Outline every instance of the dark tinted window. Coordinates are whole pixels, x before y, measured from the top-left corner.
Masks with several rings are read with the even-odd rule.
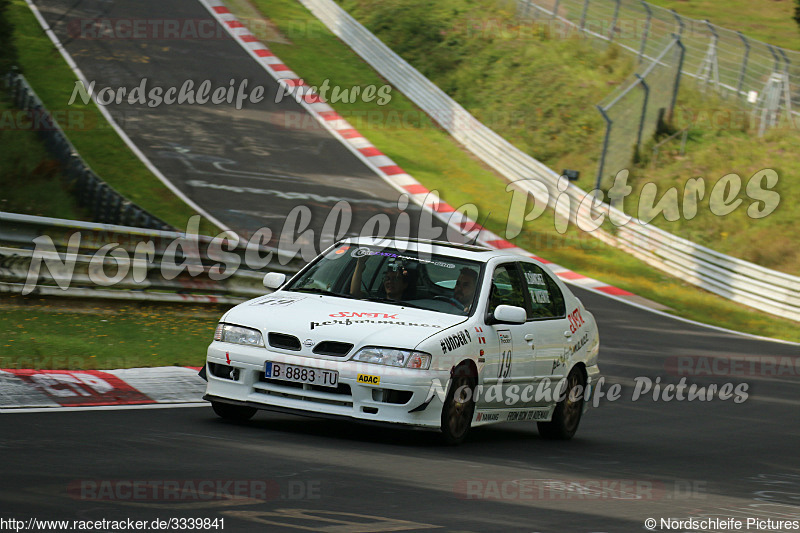
[[[565,317],[565,305],[563,295],[556,282],[552,279],[550,275],[538,266],[530,263],[522,263],[522,268],[525,280],[527,291],[530,297],[531,307],[528,311],[528,319]]]
[[[498,305],[508,305],[521,307],[525,308],[525,302],[523,292],[523,287],[515,263],[508,263],[496,267],[493,274],[491,292],[489,303],[489,312],[492,313]]]

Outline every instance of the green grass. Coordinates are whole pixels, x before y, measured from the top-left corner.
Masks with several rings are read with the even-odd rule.
[[[659,198],[671,187],[678,191],[679,219],[667,222],[662,214],[652,221],[661,228],[726,254],[741,258],[772,269],[800,275],[800,250],[797,246],[796,226],[800,221],[796,207],[800,199],[800,161],[796,156],[800,143],[797,131],[793,129],[775,128],[759,139],[749,121],[749,114],[722,101],[708,98],[704,101],[697,96],[687,92],[677,109],[679,117],[683,110],[692,109],[698,123],[690,132],[686,156],[679,155],[679,139],[670,143],[659,154],[655,168],[651,163],[652,151],[647,149],[641,164],[632,169],[634,193],[626,201],[626,212],[638,213],[641,188],[648,182],[656,183]],[[763,218],[755,219],[748,214],[748,208],[758,203],[747,194],[746,185],[755,174],[766,167],[775,170],[780,178],[773,191],[780,195],[780,202],[772,213]],[[742,202],[731,214],[717,216],[709,205],[712,188],[724,176],[732,173],[741,178],[742,188],[735,197]],[[688,178],[704,178],[706,196],[698,204],[696,218],[687,219],[682,201]],[[713,127],[708,124],[715,119],[722,126]],[[697,115],[699,108],[703,114]]]
[[[66,134],[86,162],[99,176],[116,190],[147,211],[179,229],[184,228],[189,217],[195,214],[194,210],[170,192],[160,180],[148,170],[104,119],[94,104],[84,105],[79,99],[67,108],[66,104],[69,100],[77,79],[50,41],[23,0],[10,0],[4,16],[13,28],[12,42],[18,66],[45,105],[51,112],[68,111],[81,118],[74,127],[66,126]],[[220,230],[204,219],[201,224],[201,232],[215,236]]]
[[[71,369],[107,369],[177,365],[182,366],[203,366],[205,351],[212,339],[215,327],[225,308],[221,306],[188,306],[128,303],[78,302],[72,300],[25,298],[18,296],[1,296],[0,304],[0,368]]]
[[[568,38],[545,31],[517,31],[515,15],[495,0],[476,0],[472,2],[415,0],[380,2],[373,0],[346,0],[343,6],[388,45],[482,121],[520,149],[558,171],[565,168],[580,170],[583,189],[593,188],[605,127],[595,106],[633,73],[633,56],[590,39]],[[693,79],[684,76],[679,94],[674,128],[691,127],[686,157],[675,157],[671,151],[678,143],[668,144],[655,167],[648,165],[647,149],[641,166],[630,165],[633,193],[625,204],[629,213],[639,215],[639,192],[645,183],[655,183],[661,192],[684,183],[691,178],[704,177],[709,193],[715,182],[727,174],[736,173],[745,181],[763,167],[777,170],[780,180],[777,189],[783,200],[775,214],[756,220],[745,214],[752,201],[742,189],[743,208],[721,218],[708,209],[708,195],[694,218],[671,222],[657,216],[652,223],[668,231],[684,235],[708,247],[788,273],[800,274],[800,254],[779,252],[796,239],[794,229],[800,218],[792,207],[800,192],[797,153],[800,141],[797,130],[785,128],[759,139],[748,115],[731,102],[700,94]],[[768,250],[759,236],[770,235]],[[662,88],[651,80],[653,94]],[[617,169],[606,169],[612,176]]]
[[[0,129],[0,144],[3,148],[0,152],[0,183],[4,183],[0,191],[0,211],[11,212],[76,220],[90,220],[90,214],[79,207],[62,179],[60,165],[49,157],[36,133],[32,131],[24,129],[27,119],[21,117],[16,109],[11,106],[8,97],[3,93],[0,97],[0,121],[3,125]],[[23,129],[15,129],[14,125],[19,126]]]
[[[796,3],[792,0],[727,0],[723,2],[716,0],[649,0],[652,4],[674,10],[681,15],[700,20],[707,19],[714,24],[732,30],[737,30],[750,37],[775,45],[794,50],[800,50],[800,29],[793,18]]]

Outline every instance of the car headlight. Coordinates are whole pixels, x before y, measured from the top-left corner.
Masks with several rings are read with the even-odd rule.
[[[250,328],[223,323],[219,323],[215,331],[214,340],[219,341],[252,346],[257,346],[264,347],[263,340],[261,333],[257,330]]]
[[[360,350],[353,356],[352,360],[362,362],[386,365],[391,366],[413,368],[426,370],[430,367],[431,355],[423,352],[390,348],[372,347],[365,347]]]

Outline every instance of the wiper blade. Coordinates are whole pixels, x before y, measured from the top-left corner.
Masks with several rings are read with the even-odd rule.
[[[366,297],[360,299],[364,300],[382,303],[390,303],[396,305],[414,308],[431,310],[430,309],[414,304],[402,300],[398,300],[382,297]]]
[[[352,299],[354,297],[348,294],[343,294],[335,292],[325,289],[314,287],[302,287],[298,288],[288,289],[289,291],[305,293],[311,293]]]
[[[383,303],[397,303],[400,301],[392,299],[383,297],[362,297],[361,300],[376,302]]]
[[[432,309],[423,306],[411,303],[404,301],[400,301],[399,303],[404,306],[414,308],[427,310],[431,310]]]

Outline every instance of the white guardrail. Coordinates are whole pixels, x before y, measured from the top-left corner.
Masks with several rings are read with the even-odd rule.
[[[0,212],[0,293],[87,298],[219,304],[235,304],[271,291],[263,287],[264,266],[270,270],[292,274],[304,264],[301,260],[281,258],[270,248],[251,242],[233,249],[221,240],[206,236],[105,224],[100,224]],[[272,251],[272,261],[266,261]]]
[[[583,227],[592,227],[590,202],[582,202],[587,196],[586,192],[571,184],[565,189],[572,202],[560,202],[557,206],[559,174],[515,147],[479,121],[434,84],[384,44],[375,36],[331,0],[298,0],[380,74],[428,114],[458,141],[520,189],[542,197],[541,186],[548,188],[549,205],[561,216],[569,216],[571,221],[582,223]],[[600,229],[591,232],[595,237],[628,253],[661,270],[704,289],[739,303],[782,317],[800,321],[800,277],[771,270],[715,251],[641,222],[634,218],[614,234]],[[615,215],[628,218],[625,214],[609,206],[603,206]]]

